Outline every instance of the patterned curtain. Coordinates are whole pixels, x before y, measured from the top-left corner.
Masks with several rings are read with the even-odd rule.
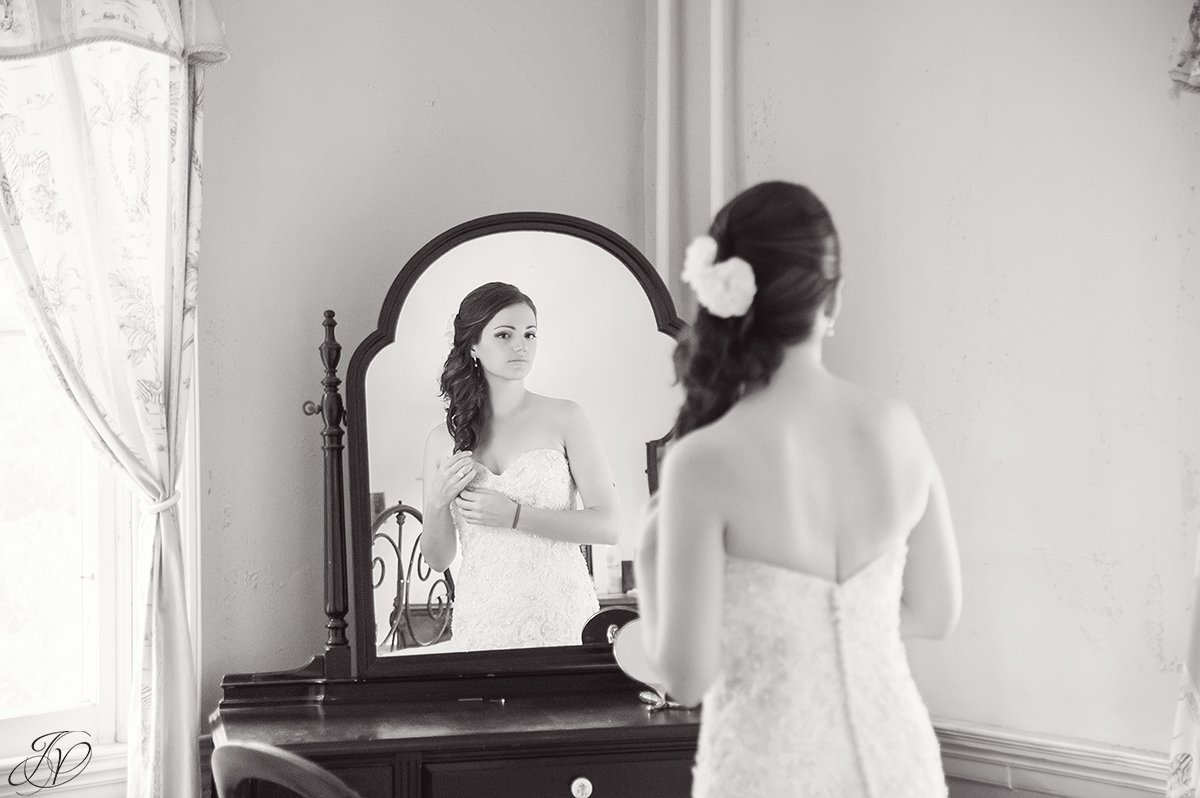
[[[1178,58],[1170,73],[1171,77],[1185,90],[1194,91],[1200,91],[1200,0],[1196,0],[1191,11]]]
[[[226,59],[223,31],[210,0],[0,0],[0,270],[19,287],[25,314],[51,368],[97,447],[126,477],[145,504],[134,574],[145,591],[145,615],[134,622],[140,625],[141,663],[135,661],[130,720],[128,796],[199,797],[198,743],[199,720],[194,659],[188,627],[176,489],[188,401],[194,331],[201,182],[201,118],[204,66]]]

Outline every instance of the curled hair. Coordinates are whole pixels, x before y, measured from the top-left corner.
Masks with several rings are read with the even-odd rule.
[[[778,181],[757,184],[735,197],[716,214],[708,233],[717,243],[717,262],[736,256],[748,262],[754,271],[757,288],[751,307],[743,317],[719,318],[700,306],[695,323],[676,347],[674,358],[676,374],[686,393],[677,417],[673,435],[680,437],[723,416],[748,387],[767,384],[783,360],[786,346],[806,340],[812,334],[816,313],[830,302],[841,276],[838,237],[829,212],[819,198],[804,186]]]
[[[515,286],[500,282],[491,282],[478,287],[464,297],[454,318],[453,344],[444,364],[439,383],[441,394],[446,404],[446,427],[454,442],[454,452],[474,449],[478,445],[491,413],[487,383],[482,370],[471,357],[470,346],[479,343],[484,329],[499,311],[514,305],[525,304],[536,314],[534,303]]]

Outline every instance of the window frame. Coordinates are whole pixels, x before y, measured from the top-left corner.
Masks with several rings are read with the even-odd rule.
[[[130,689],[129,668],[132,658],[132,552],[137,533],[137,512],[131,493],[120,476],[104,462],[80,428],[76,452],[80,462],[80,514],[82,535],[84,519],[96,518],[94,544],[85,547],[81,554],[80,578],[94,580],[93,601],[84,600],[83,614],[84,646],[84,701],[26,708],[8,716],[0,715],[0,773],[5,783],[13,766],[33,754],[31,746],[37,737],[55,731],[87,731],[92,747],[103,747],[112,756],[125,740],[127,710]],[[21,337],[34,342],[21,316],[0,310],[0,335]],[[9,283],[0,280],[0,289],[8,291]],[[48,367],[42,373],[49,380]]]

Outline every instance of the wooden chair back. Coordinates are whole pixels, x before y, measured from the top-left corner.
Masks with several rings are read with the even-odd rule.
[[[210,757],[215,792],[218,798],[235,798],[238,786],[249,779],[271,782],[294,792],[303,798],[362,798],[359,794],[327,770],[312,762],[286,750],[264,743],[245,742],[223,744],[216,747]]]

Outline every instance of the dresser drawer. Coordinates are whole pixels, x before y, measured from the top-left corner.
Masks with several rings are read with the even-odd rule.
[[[690,795],[692,758],[688,756],[674,758],[590,757],[522,759],[426,764],[422,771],[423,798],[593,798],[686,798]]]

